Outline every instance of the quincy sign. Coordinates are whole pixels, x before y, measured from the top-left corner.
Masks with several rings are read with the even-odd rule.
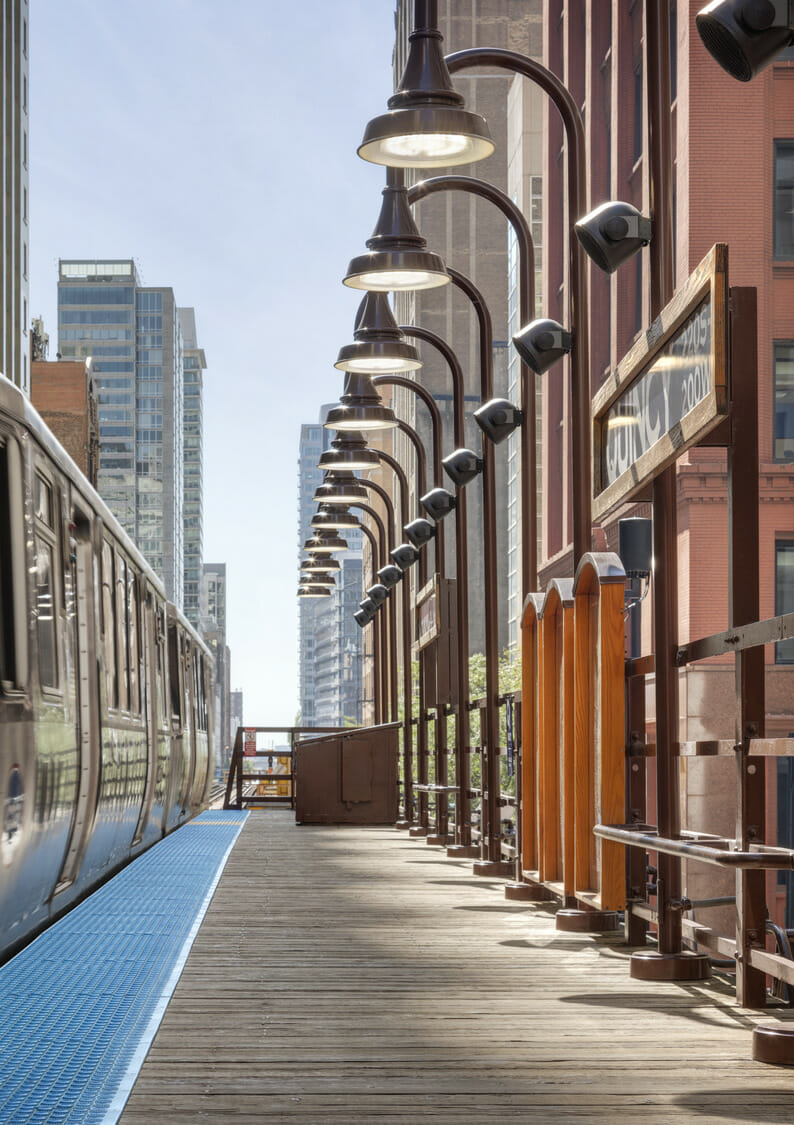
[[[618,505],[633,498],[645,485],[718,424],[728,412],[727,329],[727,245],[717,243],[596,394],[592,406],[594,430],[594,486],[593,519],[599,519]]]

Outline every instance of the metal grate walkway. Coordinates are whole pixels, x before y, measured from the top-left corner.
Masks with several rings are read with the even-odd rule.
[[[119,1116],[171,996],[228,857],[248,814],[212,811],[203,814],[146,852],[0,969],[0,1121],[5,1125],[114,1123]]]

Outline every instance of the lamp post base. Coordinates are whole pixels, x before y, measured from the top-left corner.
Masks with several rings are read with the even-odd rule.
[[[708,956],[704,954],[687,952],[667,954],[650,951],[640,951],[632,954],[630,960],[630,976],[634,979],[650,981],[693,981],[709,979],[711,975],[711,968]]]
[[[478,876],[487,877],[498,877],[503,878],[512,876],[513,870],[513,864],[505,861],[499,861],[481,860],[473,864],[473,874]]]
[[[413,838],[425,837],[428,833],[428,831],[425,827],[421,826],[411,826],[409,829],[409,836]]]
[[[403,830],[407,831],[411,826],[411,822],[403,819],[396,822],[394,827],[398,830]]]
[[[434,846],[445,846],[447,841],[446,836],[435,833],[429,833],[426,838],[426,844]]]
[[[548,901],[549,895],[541,885],[523,882],[513,882],[505,885],[505,899],[513,901],[524,901],[535,902]]]
[[[794,1028],[786,1027],[760,1026],[755,1028],[753,1032],[752,1053],[752,1060],[773,1065],[794,1066]]]
[[[596,933],[607,932],[621,929],[622,924],[619,915],[616,911],[560,909],[555,916],[555,926],[558,931],[573,933]]]
[[[448,858],[478,858],[480,854],[480,848],[476,845],[453,844],[448,846],[446,850]]]

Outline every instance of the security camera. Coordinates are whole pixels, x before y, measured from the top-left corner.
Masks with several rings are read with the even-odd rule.
[[[537,374],[542,374],[558,360],[570,352],[573,340],[572,334],[564,329],[559,323],[549,319],[539,319],[532,322],[515,336],[512,341],[521,359]]]

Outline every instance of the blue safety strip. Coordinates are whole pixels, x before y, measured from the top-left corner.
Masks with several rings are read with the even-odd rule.
[[[81,1125],[112,1125],[119,1117],[170,999],[226,862],[249,813],[205,812],[150,849],[0,969],[0,1123],[18,1125],[77,1123]]]

